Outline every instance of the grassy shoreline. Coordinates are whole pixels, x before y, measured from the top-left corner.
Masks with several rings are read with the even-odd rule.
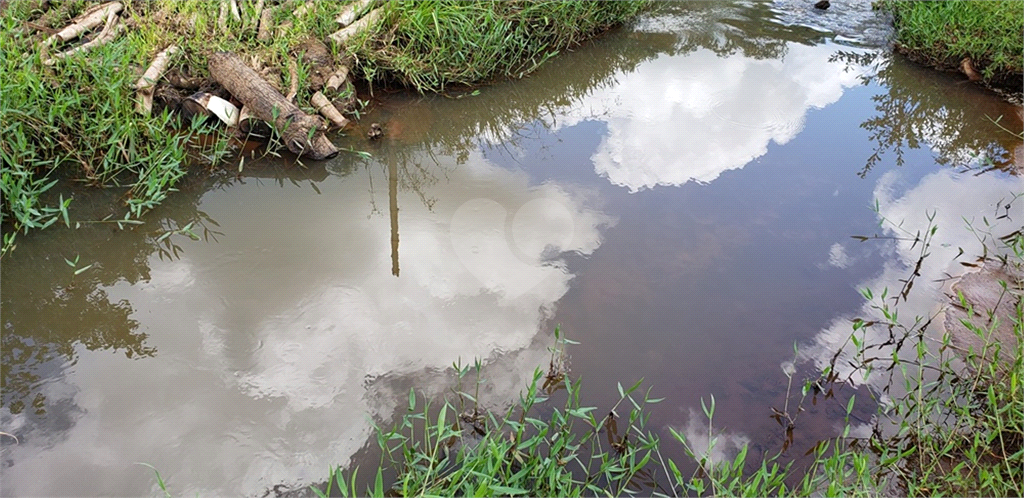
[[[1024,4],[1018,0],[969,1],[953,0],[939,2],[922,1],[884,0],[879,5],[893,14],[896,31],[896,49],[917,62],[947,71],[963,72],[972,80],[1021,94],[1024,75]]]
[[[0,95],[0,122],[3,126],[0,222],[4,229],[1,257],[16,247],[16,235],[62,223],[70,227],[80,222],[103,221],[120,225],[144,223],[144,215],[174,192],[176,183],[195,165],[216,166],[237,138],[218,128],[179,118],[179,101],[198,89],[225,98],[231,97],[208,76],[207,59],[214,51],[233,51],[261,69],[261,75],[284,94],[290,87],[297,89],[295,103],[308,114],[317,114],[311,99],[324,77],[315,73],[325,57],[331,65],[355,61],[354,72],[375,84],[400,84],[422,91],[441,91],[452,85],[474,85],[496,77],[522,77],[563,49],[632,18],[648,5],[643,2],[457,2],[453,1],[389,2],[383,6],[383,20],[342,44],[332,43],[329,35],[340,28],[334,19],[352,2],[312,2],[261,0],[240,0],[237,15],[229,13],[228,2],[157,0],[149,2],[125,2],[117,17],[122,28],[110,43],[47,64],[47,56],[84,44],[82,37],[44,49],[45,40],[100,1],[15,0],[0,2]],[[84,220],[75,215],[73,199],[52,193],[60,182],[80,182],[93,187],[120,189],[121,201],[104,220]],[[158,83],[153,115],[136,114],[136,81],[156,54],[173,44],[182,50],[172,58],[167,78],[184,84]],[[326,53],[318,62],[306,57],[311,43],[322,45]],[[99,38],[97,26],[86,37]],[[267,149],[281,149],[273,139]],[[260,36],[265,27],[271,36]],[[358,115],[358,106],[348,113]]]

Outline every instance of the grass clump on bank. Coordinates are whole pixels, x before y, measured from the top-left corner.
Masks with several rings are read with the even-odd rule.
[[[286,66],[301,42],[309,38],[325,38],[335,26],[334,19],[344,2],[326,2],[300,14],[293,8],[274,10],[274,36],[258,41],[256,2],[241,2],[240,18],[218,19],[220,4],[215,2],[165,0],[126,3],[120,17],[122,30],[112,41],[46,65],[40,42],[98,3],[79,0],[40,2],[16,0],[4,4],[0,24],[0,92],[0,121],[4,138],[0,146],[2,158],[0,221],[4,227],[2,255],[14,249],[16,235],[62,222],[70,227],[78,222],[105,221],[138,224],[145,213],[170,196],[192,163],[216,164],[227,154],[229,136],[213,125],[177,120],[176,99],[198,90],[217,92],[216,84],[208,78],[207,59],[214,51],[234,51],[270,69],[263,72],[268,81],[277,78],[285,89],[291,84]],[[192,88],[160,93],[153,114],[145,117],[136,111],[136,82],[157,53],[172,44],[182,48],[169,67],[182,80],[194,81]],[[104,220],[83,219],[72,211],[74,194],[62,182],[76,182],[85,186],[119,189],[119,202],[100,215]],[[308,66],[300,60],[297,73],[300,105],[306,103]],[[75,40],[48,51],[52,54],[83,42]]]
[[[380,28],[359,40],[355,50],[360,70],[369,81],[396,82],[424,92],[442,91],[450,85],[471,85],[495,77],[522,77],[562,50],[634,17],[646,7],[646,2],[554,1],[498,1],[478,2],[430,0],[417,2],[389,2],[383,6],[385,14]]]
[[[127,217],[137,217],[163,199],[182,175],[185,156],[180,137],[168,132],[169,115],[163,114],[144,119],[135,114],[131,88],[137,78],[127,62],[138,48],[126,37],[95,49],[86,57],[70,57],[51,68],[44,66],[31,38],[21,36],[23,29],[16,1],[0,20],[0,95],[0,117],[3,139],[0,143],[0,154],[4,167],[0,182],[3,198],[0,220],[12,229],[4,232],[3,253],[10,250],[19,231],[47,227],[60,220],[70,225],[68,210],[72,199],[48,194],[59,180],[77,180],[90,185],[125,188],[124,201],[128,209]]]
[[[966,0],[932,1],[903,1],[885,0],[881,5],[893,13],[898,47],[920,61],[944,69],[959,69],[965,57],[970,58],[975,68],[987,82],[1015,88],[1020,91],[1022,74],[1024,69],[1024,4],[1018,0],[973,1]]]
[[[2,255],[14,248],[17,233],[44,228],[63,220],[66,225],[87,221],[69,213],[73,198],[58,182],[78,181],[91,186],[122,188],[121,205],[111,207],[108,219],[135,222],[169,195],[194,157],[217,160],[226,153],[227,135],[215,135],[212,152],[193,149],[198,134],[210,132],[173,119],[174,103],[197,90],[215,93],[220,89],[209,78],[206,61],[214,51],[231,51],[242,57],[283,94],[290,87],[297,87],[296,105],[309,114],[316,114],[309,85],[314,67],[302,57],[311,42],[326,42],[334,62],[356,58],[357,70],[372,80],[400,81],[422,91],[439,91],[451,84],[474,84],[496,76],[522,76],[564,48],[634,16],[645,4],[633,2],[387,2],[385,22],[341,47],[326,40],[338,27],[335,19],[349,2],[240,1],[238,14],[228,14],[227,2],[156,0],[149,2],[125,2],[119,18],[124,29],[109,43],[48,65],[43,64],[39,42],[97,3],[82,0],[50,1],[14,0],[0,3],[0,95],[0,123],[3,127],[0,220],[4,227]],[[199,81],[176,97],[158,87],[156,112],[150,118],[135,114],[135,83],[154,56],[172,44],[181,49],[169,66],[179,81]],[[64,50],[83,41],[79,38],[51,51]]]

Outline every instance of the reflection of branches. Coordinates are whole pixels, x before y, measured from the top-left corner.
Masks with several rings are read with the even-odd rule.
[[[129,358],[150,357],[156,355],[156,349],[145,345],[146,334],[137,332],[138,322],[130,317],[133,310],[127,301],[111,302],[104,290],[94,288],[86,291],[81,284],[75,289],[58,288],[48,297],[38,296],[31,309],[4,304],[6,328],[2,337],[2,403],[14,414],[20,413],[30,402],[39,416],[45,413],[46,397],[39,388],[45,372],[59,372],[61,365],[74,362],[78,356],[75,345],[80,344],[90,351],[105,349],[122,352]]]
[[[25,242],[38,245],[3,260],[3,285],[0,290],[3,330],[0,346],[0,403],[12,414],[26,413],[32,417],[62,416],[52,410],[56,403],[69,402],[48,399],[44,389],[49,380],[61,376],[64,366],[77,362],[82,348],[89,351],[107,350],[122,353],[129,359],[149,358],[157,354],[157,349],[146,344],[147,334],[139,331],[139,322],[131,317],[135,310],[127,300],[112,301],[104,288],[119,283],[135,284],[150,279],[150,257],[164,248],[174,234],[185,234],[202,226],[205,239],[217,241],[216,221],[196,208],[202,195],[208,191],[234,181],[229,174],[188,175],[179,184],[180,192],[148,215],[146,222],[159,226],[158,230],[145,230],[144,226],[112,232],[107,224],[86,224],[77,230],[53,230],[46,238]],[[93,267],[69,285],[69,268],[57,253],[75,254],[77,261]],[[183,249],[172,243],[176,255]]]
[[[963,168],[972,168],[979,159],[990,161],[994,168],[1003,169],[1010,166],[1012,146],[1020,141],[1011,134],[1000,134],[997,125],[987,116],[1002,116],[1009,107],[996,99],[971,87],[965,87],[894,56],[885,55],[875,78],[886,90],[871,98],[875,102],[876,115],[862,123],[861,127],[869,132],[869,138],[877,144],[859,175],[864,178],[882,159],[887,152],[893,152],[896,166],[903,165],[906,148],[917,149],[924,143],[935,151],[936,159],[940,164]],[[845,60],[854,60],[847,55]]]

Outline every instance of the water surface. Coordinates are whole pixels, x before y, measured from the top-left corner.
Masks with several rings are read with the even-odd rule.
[[[140,495],[157,491],[148,463],[159,469],[174,494],[262,494],[321,481],[331,464],[366,466],[373,421],[387,425],[404,409],[410,387],[437,396],[450,386],[449,366],[481,357],[486,365],[484,404],[507,407],[538,367],[547,367],[554,325],[582,344],[570,348],[572,375],[584,377],[584,402],[607,409],[617,400],[616,386],[644,378],[655,396],[668,398],[652,412],[652,429],[677,428],[699,446],[708,429],[699,400],[716,397],[715,430],[723,434],[713,456],[729,457],[745,442],[755,456],[780,450],[785,436],[769,410],[786,402],[785,362],[797,362],[798,378],[824,365],[847,336],[850,318],[871,313],[857,289],[899,287],[920,253],[907,239],[860,242],[851,235],[897,236],[935,224],[940,227],[905,314],[927,315],[936,311],[944,279],[981,246],[963,220],[993,220],[1024,183],[1007,171],[1020,156],[1021,142],[989,120],[1020,133],[1020,111],[961,81],[884,54],[885,21],[860,2],[837,2],[823,15],[789,2],[666,3],[634,24],[562,55],[530,77],[481,88],[480,93],[425,97],[380,92],[359,126],[382,121],[388,134],[379,142],[366,142],[358,126],[338,144],[367,152],[299,166],[290,159],[248,158],[237,178],[232,164],[208,179],[197,175],[141,226],[125,230],[101,222],[19,238],[19,248],[2,262],[3,388],[0,429],[18,437],[18,444],[3,438],[3,495]],[[800,454],[839,428],[849,394],[878,387],[866,381],[827,401],[805,407],[790,454]],[[1024,213],[1018,201],[1000,224],[1020,226]],[[101,208],[109,200],[77,191],[76,202]],[[865,423],[875,408],[864,403],[852,415]],[[94,266],[77,276],[65,258]],[[199,241],[176,231],[191,223]]]

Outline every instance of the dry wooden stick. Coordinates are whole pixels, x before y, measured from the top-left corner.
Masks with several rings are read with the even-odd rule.
[[[359,33],[371,25],[377,22],[383,15],[382,8],[378,8],[369,12],[363,17],[349,26],[330,35],[329,38],[339,45],[343,45],[347,40]]]
[[[339,28],[344,28],[348,26],[358,19],[362,14],[371,8],[375,8],[382,0],[358,0],[348,5],[336,18],[336,22],[339,24]]]
[[[258,25],[260,22],[265,3],[265,0],[258,0],[255,9],[253,16],[249,21],[254,21],[251,27],[258,29]],[[248,24],[247,27],[248,30]]]
[[[156,83],[162,76],[166,69],[171,57],[180,50],[176,45],[171,45],[158,54],[141,78],[136,82],[136,86],[140,99],[137,103],[136,110],[145,116],[149,116],[152,112],[153,96],[155,89]]]
[[[340,64],[336,70],[328,79],[325,85],[325,90],[333,93],[338,91],[347,81],[350,69],[346,64]]]
[[[298,19],[306,15],[307,12],[310,12],[315,9],[315,4],[312,0],[308,0],[295,9],[293,12],[294,17]]]
[[[295,97],[298,91],[298,80],[297,63],[294,59],[290,59],[288,67],[290,80],[289,91],[285,98],[290,102],[294,102]]]
[[[338,110],[323,93],[318,91],[311,98],[311,102],[317,109],[319,113],[328,119],[339,128],[343,128],[350,122]]]
[[[125,26],[118,24],[118,11],[112,10],[108,10],[105,26],[99,35],[92,40],[86,43],[55,55],[43,61],[44,64],[49,66],[55,64],[57,60],[65,58],[77,53],[88,51],[95,47],[106,43],[114,39]]]
[[[51,46],[59,39],[63,43],[78,37],[84,33],[101,24],[108,18],[111,12],[116,15],[123,9],[123,5],[117,1],[94,6],[76,18],[74,22],[46,39],[43,43],[44,47]]]
[[[227,18],[229,9],[228,0],[221,0],[217,26],[220,32],[227,32]]]
[[[271,35],[271,25],[273,24],[274,8],[267,8],[261,12],[258,30],[257,39],[261,41],[264,41],[269,39]]]

